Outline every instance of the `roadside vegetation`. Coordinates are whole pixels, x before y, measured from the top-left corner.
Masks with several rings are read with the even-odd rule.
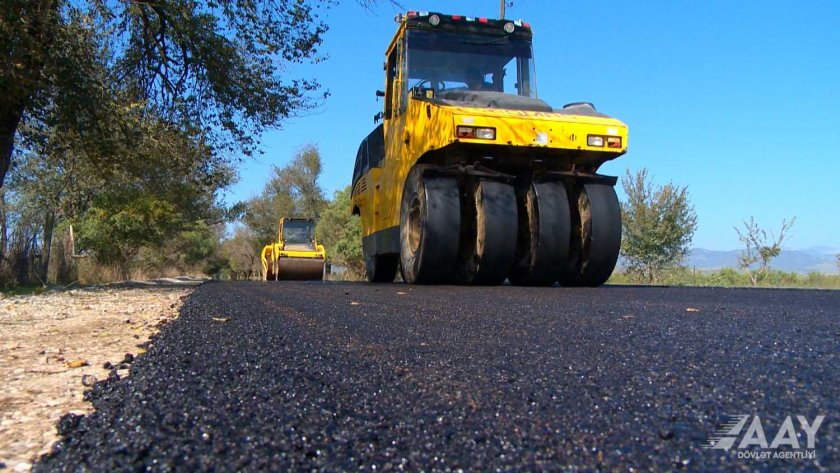
[[[621,204],[623,229],[621,253],[628,274],[650,283],[655,283],[670,269],[679,265],[688,253],[693,236],[697,226],[697,219],[686,188],[669,183],[663,186],[655,186],[646,169],[641,169],[635,175],[627,171],[622,181],[627,200]]]
[[[739,269],[725,268],[714,271],[700,271],[684,266],[684,260],[689,252],[697,221],[686,187],[680,187],[670,183],[661,186],[654,183],[646,168],[634,174],[627,172],[622,181],[627,200],[622,203],[623,233],[621,256],[621,269],[617,269],[608,282],[612,284],[656,284],[678,286],[769,287],[840,289],[840,276],[815,273],[804,274],[774,270],[770,263],[781,253],[783,244],[795,222],[795,218],[783,220],[778,233],[762,227],[751,217],[743,222],[743,228],[733,228],[743,246],[738,262]],[[836,260],[840,270],[840,254]]]
[[[20,291],[50,285],[71,285],[179,275],[206,275],[234,279],[259,279],[261,248],[276,239],[278,220],[285,215],[317,219],[316,234],[340,278],[357,279],[363,276],[360,221],[350,214],[350,186],[329,195],[317,184],[323,166],[317,144],[306,144],[296,151],[272,151],[274,160],[289,164],[276,168],[260,194],[246,202],[225,205],[221,194],[236,181],[239,161],[261,153],[259,138],[263,131],[281,126],[285,120],[317,106],[329,95],[314,79],[293,76],[294,65],[324,60],[319,51],[327,26],[321,18],[329,3],[312,0],[232,0],[228,2],[151,2],[104,0],[10,0],[0,12],[0,89],[5,93],[0,105],[0,289]],[[736,230],[744,246],[740,269],[701,274],[682,267],[698,224],[687,187],[671,183],[659,186],[645,169],[624,176],[622,261],[625,270],[610,280],[617,283],[837,287],[835,276],[783,274],[771,268],[795,219],[784,220],[778,234],[763,229],[751,218]],[[376,0],[355,0],[363,8]]]
[[[237,160],[260,153],[259,136],[264,130],[280,126],[286,119],[319,104],[327,96],[315,80],[289,75],[295,64],[320,61],[319,48],[327,26],[321,19],[323,2],[288,0],[235,0],[228,2],[127,2],[121,1],[11,0],[0,11],[0,45],[3,49],[0,85],[5,97],[0,102],[0,286],[99,281],[181,273],[219,273],[226,265],[221,248],[226,226],[240,208],[225,208],[220,199],[221,192],[235,180]]]
[[[664,271],[655,284],[671,286],[731,287],[795,288],[822,289],[840,289],[840,275],[829,275],[815,272],[804,274],[774,270],[770,270],[759,280],[754,284],[749,273],[731,268],[726,268],[715,271],[701,271],[685,267],[676,267]],[[618,271],[612,275],[607,284],[624,284],[637,285],[650,284],[647,280],[636,275]]]
[[[795,222],[795,217],[788,221],[783,219],[778,235],[773,232],[762,228],[752,218],[743,222],[744,229],[734,228],[744,246],[744,250],[739,258],[739,268],[746,272],[753,286],[757,286],[759,281],[768,279],[770,270],[770,262],[781,253],[781,245]]]
[[[351,279],[362,279],[364,268],[361,246],[361,224],[358,216],[350,214],[350,186],[334,193],[331,200],[326,198],[323,190],[318,183],[322,168],[321,158],[317,146],[310,144],[299,149],[289,164],[282,168],[275,167],[272,175],[258,196],[242,204],[238,210],[241,214],[233,234],[223,242],[221,255],[224,262],[217,276],[234,279],[258,279],[261,273],[260,253],[264,245],[277,240],[279,219],[285,216],[291,216],[316,219],[316,240],[325,247],[328,261],[338,272],[332,278]]]

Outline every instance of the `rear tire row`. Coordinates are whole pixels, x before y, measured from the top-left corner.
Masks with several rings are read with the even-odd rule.
[[[464,284],[497,285],[508,279],[513,285],[550,286],[557,282],[565,286],[598,286],[607,281],[615,266],[619,252],[621,237],[621,219],[619,203],[612,185],[592,183],[533,182],[517,195],[513,184],[478,178],[458,182],[455,177],[425,173],[427,167],[417,166],[409,173],[403,193],[400,220],[400,254],[365,255],[367,278],[373,282],[391,282],[399,268],[404,281],[413,284]]]

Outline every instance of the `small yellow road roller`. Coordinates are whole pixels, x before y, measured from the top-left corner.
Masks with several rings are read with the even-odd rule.
[[[325,250],[323,246],[318,244],[315,239],[315,223],[312,219],[284,218],[280,220],[277,242],[265,246],[261,253],[261,259],[264,277],[268,281],[295,280],[322,280],[324,276],[325,262]]]

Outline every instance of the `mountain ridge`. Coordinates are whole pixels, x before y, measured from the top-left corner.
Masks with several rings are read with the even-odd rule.
[[[812,272],[817,272],[825,274],[840,274],[836,261],[837,249],[826,247],[816,247],[796,250],[783,249],[779,256],[770,261],[770,268],[778,270],[806,274]],[[684,266],[703,271],[712,271],[727,268],[738,269],[738,258],[743,250],[712,250],[701,248],[692,248],[683,262]]]

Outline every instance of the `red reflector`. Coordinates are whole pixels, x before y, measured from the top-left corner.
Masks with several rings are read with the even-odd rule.
[[[486,18],[480,18],[477,20],[481,23],[488,23],[488,19]]]
[[[458,15],[452,15],[451,18],[453,20],[461,20],[462,16]]]
[[[621,148],[621,137],[608,137],[607,140],[607,147],[612,148]]]
[[[407,16],[408,17],[413,17],[417,16],[417,12],[415,11],[408,11]]]
[[[523,23],[523,27],[528,29],[532,28],[531,27],[529,23]]]
[[[456,129],[456,136],[459,138],[474,138],[474,130],[472,127],[464,126],[458,126]]]

